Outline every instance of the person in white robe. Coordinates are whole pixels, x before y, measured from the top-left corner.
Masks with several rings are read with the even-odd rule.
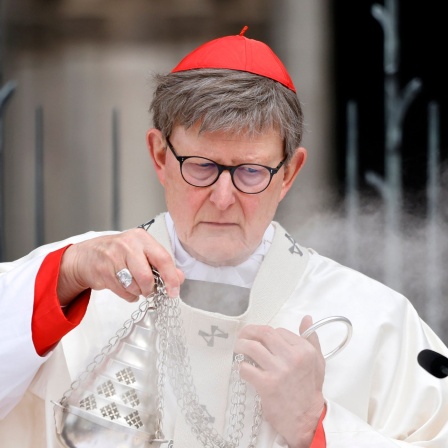
[[[300,245],[274,218],[277,207],[289,190],[306,160],[306,150],[301,145],[303,116],[294,85],[283,65],[266,45],[239,34],[208,42],[188,55],[172,72],[159,78],[152,105],[154,125],[146,137],[154,169],[165,190],[168,211],[137,228],[121,232],[91,232],[40,247],[18,261],[0,264],[0,444],[2,448],[50,448],[63,446],[54,414],[58,402],[108,341],[154,289],[154,266],[163,280],[168,295],[179,303],[188,357],[198,398],[221,441],[225,439],[235,413],[232,406],[236,354],[243,355],[238,374],[247,386],[240,430],[235,443],[225,441],[225,447],[299,448],[344,447],[425,447],[440,448],[448,446],[448,383],[429,374],[417,364],[418,353],[428,348],[448,356],[448,348],[421,319],[407,298],[380,283]],[[193,429],[172,382],[163,384],[163,445],[180,448],[220,445]],[[323,357],[347,336],[347,327],[338,321],[324,326],[308,339],[301,336],[313,323],[332,316],[342,316],[351,323],[353,334],[347,345],[330,360]],[[89,446],[111,446],[95,436]],[[262,411],[254,410],[259,398]]]

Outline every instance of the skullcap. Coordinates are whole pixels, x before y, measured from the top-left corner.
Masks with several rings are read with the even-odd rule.
[[[296,90],[291,78],[282,62],[268,45],[260,41],[252,39],[246,38],[244,34],[248,27],[246,25],[239,35],[226,36],[212,40],[203,44],[184,57],[172,71],[173,73],[190,70],[210,68],[211,69],[228,69],[248,72],[275,80],[296,93]]]

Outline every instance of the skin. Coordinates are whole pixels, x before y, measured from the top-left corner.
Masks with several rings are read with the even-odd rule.
[[[271,425],[286,441],[289,448],[308,448],[312,442],[318,421],[325,405],[322,389],[325,371],[325,362],[321,353],[318,338],[314,333],[306,340],[298,335],[283,328],[274,328],[263,325],[247,325],[240,333],[234,351],[249,356],[258,366],[243,362],[240,367],[240,374],[241,378],[251,384],[259,394],[263,409],[263,416]],[[303,333],[312,323],[311,316],[305,316],[300,325],[299,334]]]
[[[258,246],[266,229],[274,216],[278,205],[288,192],[306,159],[306,150],[301,147],[297,149],[291,161],[274,176],[268,188],[259,194],[251,195],[240,192],[234,187],[229,171],[224,171],[216,183],[209,187],[199,188],[187,184],[181,176],[178,161],[167,147],[164,137],[158,129],[150,129],[147,134],[147,146],[158,178],[165,190],[167,208],[173,219],[180,242],[192,257],[213,266],[236,265],[247,259]],[[302,339],[299,334],[311,325],[312,319],[308,316],[303,319],[297,334],[281,328],[275,329],[269,326],[249,325],[241,331],[234,351],[250,356],[258,366],[242,363],[240,371],[242,378],[252,384],[260,395],[265,417],[278,433],[284,437],[290,448],[304,448],[309,446],[324,405],[322,390],[325,366],[317,338]],[[125,300],[134,301],[141,295],[150,295],[154,286],[150,264],[157,268],[165,282],[168,294],[173,297],[177,296],[184,277],[164,248],[143,229],[134,229],[120,234],[99,237],[70,246],[63,255],[58,282],[58,294],[62,305],[67,305],[86,289],[110,289]],[[178,155],[206,157],[224,165],[235,165],[243,163],[256,163],[274,167],[284,158],[282,139],[275,129],[270,129],[261,134],[251,136],[220,131],[200,133],[197,125],[187,129],[179,125],[173,129],[170,140]],[[125,290],[118,281],[114,273],[127,266],[133,276],[133,283]]]
[[[171,151],[167,151],[164,139],[159,131],[153,129],[148,132],[147,137],[148,146],[159,180],[165,189],[167,207],[175,223],[177,234],[184,248],[195,258],[212,266],[236,265],[246,260],[258,246],[266,229],[273,218],[278,205],[290,188],[306,157],[306,151],[300,147],[290,164],[274,175],[268,188],[263,192],[253,195],[240,192],[234,187],[229,171],[223,172],[216,183],[209,187],[203,188],[194,187],[186,183],[181,176],[178,162]],[[282,140],[278,132],[272,130],[252,138],[220,132],[198,134],[199,124],[187,130],[179,126],[174,129],[170,137],[170,141],[180,156],[203,156],[222,164],[233,165],[244,163],[257,163],[275,168],[284,157]]]

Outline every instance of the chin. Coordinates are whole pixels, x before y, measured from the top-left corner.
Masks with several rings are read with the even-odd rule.
[[[202,262],[215,267],[222,266],[234,266],[239,264],[246,260],[249,256],[246,248],[242,253],[241,248],[235,248],[231,250],[232,248],[228,247],[223,251],[217,251],[216,246],[212,247],[205,248],[194,255],[196,259]]]

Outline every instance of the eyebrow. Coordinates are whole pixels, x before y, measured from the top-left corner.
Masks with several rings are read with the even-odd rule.
[[[212,158],[202,155],[196,155],[198,154],[190,155],[179,155],[176,151],[168,136],[166,138],[167,144],[175,156],[175,157],[180,158],[200,157],[209,160],[218,165],[229,167],[233,167],[241,165],[260,165],[265,167],[272,168],[276,169],[278,167],[274,167],[267,163],[263,163],[259,161],[251,161],[245,160],[241,162],[236,162],[232,159],[230,165],[218,162]],[[288,157],[285,154],[280,164],[284,163]],[[276,163],[272,162],[272,165]]]

